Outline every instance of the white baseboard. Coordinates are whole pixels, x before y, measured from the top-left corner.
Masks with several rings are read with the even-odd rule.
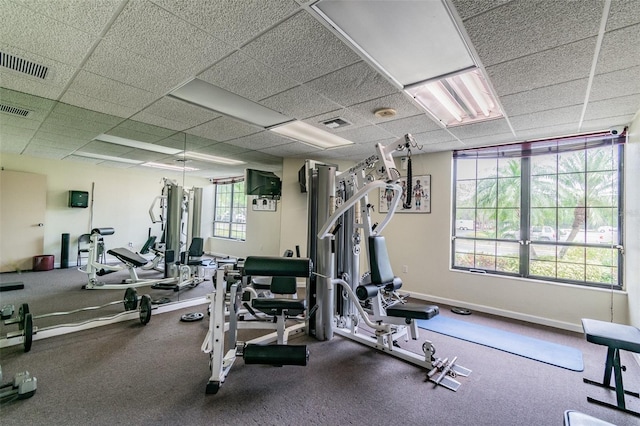
[[[521,313],[478,304],[464,303],[454,300],[440,297],[411,292],[410,297],[422,300],[454,306],[486,313],[498,316],[519,320],[566,330],[576,332],[583,332],[582,325],[555,320]]]

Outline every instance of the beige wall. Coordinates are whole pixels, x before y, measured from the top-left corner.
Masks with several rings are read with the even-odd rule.
[[[610,321],[612,292],[607,290],[521,279],[450,270],[452,191],[452,163],[451,152],[430,154],[413,155],[413,175],[431,174],[432,214],[397,214],[386,228],[385,232],[393,269],[404,281],[403,289],[422,299],[458,306],[571,330],[582,331],[580,319],[586,317]],[[613,291],[613,321],[626,323],[630,320],[626,292]],[[402,273],[404,264],[408,269],[407,273]]]
[[[154,198],[160,195],[163,187],[162,178],[166,177],[182,184],[182,174],[167,171],[123,169],[99,166],[81,162],[53,160],[3,153],[0,159],[0,165],[6,169],[43,174],[47,176],[47,193],[44,242],[44,254],[54,254],[56,267],[60,261],[62,233],[70,233],[69,265],[75,267],[77,238],[80,234],[90,232],[92,227],[113,227],[116,234],[105,237],[106,248],[125,247],[131,242],[134,250],[139,250],[145,242],[150,228],[153,235],[160,236],[160,225],[153,225],[148,212]],[[207,179],[187,177],[184,186],[195,186],[203,188],[203,214],[202,235],[211,235],[212,215],[211,211],[213,186]],[[93,208],[67,208],[69,190],[79,190],[91,192],[94,183]]]
[[[625,151],[625,237],[625,260],[626,270],[625,279],[629,300],[629,314],[630,324],[636,327],[640,327],[640,274],[638,274],[638,265],[640,265],[640,223],[640,192],[637,187],[640,180],[640,110],[630,125],[628,142]]]

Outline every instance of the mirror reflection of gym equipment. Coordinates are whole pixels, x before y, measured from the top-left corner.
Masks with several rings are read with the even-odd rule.
[[[94,228],[89,235],[88,261],[85,268],[78,269],[88,274],[88,282],[83,288],[109,290],[122,288],[123,284],[132,287],[152,286],[158,288],[179,291],[184,288],[196,286],[204,280],[203,240],[200,236],[202,200],[202,188],[185,189],[169,179],[164,179],[162,195],[155,198],[149,210],[152,223],[161,223],[163,232],[161,240],[161,248],[155,248],[156,237],[150,235],[147,241],[138,254],[124,247],[107,249],[106,253],[113,256],[122,263],[118,265],[100,263],[99,259],[104,259],[105,247],[104,236],[113,235],[115,231],[113,228]],[[129,271],[129,277],[120,284],[105,283],[98,278],[122,270]],[[157,270],[164,273],[163,278],[149,279],[139,279],[136,268],[147,270]],[[151,261],[141,255],[153,252],[155,256]],[[162,211],[158,217],[155,213],[156,207]],[[215,267],[215,263],[207,262],[206,266]],[[186,241],[191,241],[187,250]]]

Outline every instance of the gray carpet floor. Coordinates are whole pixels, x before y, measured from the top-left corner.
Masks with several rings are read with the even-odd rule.
[[[417,342],[400,343],[402,347],[419,353],[423,339],[433,340],[439,357],[458,357],[458,362],[473,371],[469,377],[458,379],[463,386],[456,392],[426,382],[426,372],[410,364],[341,337],[322,342],[302,335],[289,343],[309,345],[310,357],[307,367],[246,365],[239,359],[217,395],[205,395],[205,387],[210,375],[208,357],[200,348],[208,327],[207,321],[187,323],[179,321],[181,314],[198,311],[206,314],[206,304],[153,316],[149,324],[143,326],[137,321],[129,321],[56,337],[34,341],[30,352],[24,353],[20,345],[0,349],[0,359],[5,383],[15,373],[26,370],[38,379],[38,390],[32,398],[0,405],[0,420],[3,425],[249,425],[390,425],[562,425],[563,414],[566,409],[578,410],[620,426],[640,424],[640,418],[586,402],[587,395],[615,403],[614,393],[582,383],[583,376],[601,381],[607,349],[586,342],[583,335],[477,313],[461,318],[442,305],[440,314],[574,347],[583,352],[585,372],[575,372],[424,330]],[[640,390],[640,367],[630,353],[622,352],[626,389]],[[33,309],[68,305],[72,300],[54,302],[56,291],[33,303]],[[95,298],[120,298],[119,292],[82,290],[95,303]],[[0,292],[0,303],[19,299],[19,291]],[[48,271],[50,282],[60,283],[69,271]],[[628,408],[640,411],[640,399],[627,397]],[[1,282],[17,281],[12,276],[3,274]],[[205,291],[212,285],[208,280],[200,291]],[[28,284],[28,272],[20,278]]]

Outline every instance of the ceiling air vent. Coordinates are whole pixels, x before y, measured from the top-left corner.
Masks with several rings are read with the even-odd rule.
[[[47,77],[49,68],[15,56],[0,51],[0,66],[4,67],[39,78],[44,79]]]
[[[342,118],[337,117],[339,118],[334,118],[329,120],[323,121],[322,124],[330,128],[331,129],[335,129],[345,127],[351,125],[351,123]]]
[[[21,108],[19,108],[3,104],[0,104],[0,112],[19,116],[23,117],[27,117],[30,113],[32,111]]]

